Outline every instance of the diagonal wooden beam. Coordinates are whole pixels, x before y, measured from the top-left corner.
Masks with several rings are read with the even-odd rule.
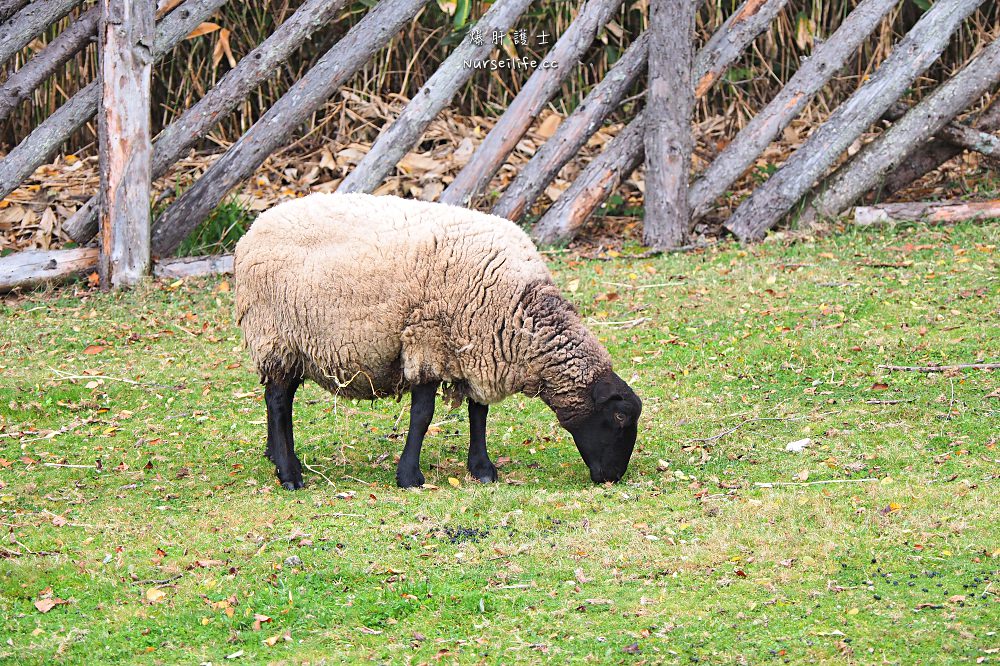
[[[419,140],[425,129],[476,71],[469,63],[485,59],[496,48],[489,37],[495,29],[505,34],[530,4],[532,0],[497,0],[464,38],[462,42],[442,64],[400,114],[379,136],[369,151],[338,187],[339,192],[370,192],[377,188],[399,161]],[[485,37],[477,45],[473,37],[475,32]]]
[[[97,110],[100,93],[100,81],[93,81],[78,92],[37,127],[0,161],[0,199],[5,198],[39,167],[51,158],[62,144],[94,117]],[[152,50],[154,61],[160,59],[227,0],[188,0],[183,5],[177,8],[161,20],[156,29],[156,35]]]
[[[844,150],[888,109],[908,88],[914,79],[937,59],[962,21],[980,5],[983,0],[953,0],[934,4],[895,47],[871,78],[834,111],[826,122],[813,132],[803,145],[761,186],[744,201],[724,225],[743,242],[759,241],[814,185]]]
[[[552,96],[556,93],[564,80],[573,73],[576,64],[620,5],[623,0],[586,0],[576,17],[546,56],[546,60],[556,67],[539,67],[529,78],[508,108],[477,149],[470,160],[440,197],[441,202],[456,205],[466,205],[470,199],[482,191]]]
[[[75,5],[80,4],[83,0],[33,0],[5,23],[0,26],[0,67],[4,64],[50,25],[67,15]]]
[[[213,210],[232,189],[248,177],[276,150],[286,143],[292,133],[357,71],[408,22],[412,19],[428,0],[382,0],[334,46],[301,78],[231,147],[192,186],[173,202],[154,223],[152,241],[154,255],[165,256],[173,252],[190,232]]]
[[[844,65],[890,10],[897,5],[897,0],[863,0],[845,19],[835,32],[825,41],[817,46],[812,54],[802,62],[796,72],[766,107],[755,115],[751,120],[709,165],[692,185],[689,192],[689,202],[693,218],[701,217],[708,211],[712,203],[728,189],[753,163],[774,139],[802,110],[812,98]]]
[[[532,230],[532,235],[538,242],[551,243],[568,241],[597,208],[642,161],[644,156],[643,134],[645,130],[646,115],[644,111],[636,115],[620,135],[621,140],[614,140],[579,174],[574,182],[545,213]],[[696,97],[707,93],[707,82],[716,80],[757,36],[766,29],[788,0],[746,0],[701,50],[696,54],[692,77]]]
[[[307,0],[265,40],[249,53],[197,102],[161,132],[155,141],[151,172],[152,180],[162,177],[193,143],[202,137],[234,109],[284,62],[314,32],[328,23],[345,4],[347,0]],[[82,244],[90,241],[97,232],[97,213],[98,195],[95,195],[63,225],[63,231],[75,241]]]

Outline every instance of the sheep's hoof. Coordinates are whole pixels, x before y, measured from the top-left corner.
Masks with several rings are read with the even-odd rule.
[[[396,475],[397,481],[397,485],[401,488],[410,488],[423,486],[425,482],[425,477],[419,470],[405,472],[398,470]]]
[[[487,464],[472,466],[469,469],[471,475],[479,481],[483,483],[492,483],[498,481],[498,471],[496,467],[492,462],[488,462]]]
[[[292,491],[304,488],[304,483],[300,478],[299,480],[285,481],[282,482],[282,486],[284,489]]]

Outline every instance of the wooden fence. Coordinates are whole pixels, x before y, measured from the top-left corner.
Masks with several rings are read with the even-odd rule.
[[[231,269],[231,258],[168,259],[185,238],[236,187],[246,179],[420,11],[429,0],[381,0],[355,25],[196,181],[153,220],[149,207],[151,183],[254,91],[297,46],[336,17],[346,0],[308,0],[153,141],[150,135],[149,85],[152,66],[227,0],[161,0],[159,8],[141,0],[100,0],[0,85],[0,120],[8,116],[96,33],[101,53],[100,76],[42,122],[0,162],[0,199],[6,197],[97,113],[101,180],[99,190],[63,227],[82,246],[97,238],[98,248],[22,252],[0,259],[0,291],[98,268],[103,287],[129,286],[149,273],[172,276]],[[531,233],[538,242],[565,242],[639,164],[646,165],[644,240],[656,250],[687,247],[693,223],[737,180],[873,32],[898,0],[861,0],[835,33],[819,44],[775,98],[691,182],[692,116],[694,106],[785,6],[788,0],[745,0],[701,50],[693,50],[694,17],[699,3],[692,0],[649,0],[649,31],[636,36],[628,50],[522,169],[498,199],[491,212],[520,221],[549,183],[618,107],[639,77],[647,74],[646,105],[585,169],[534,225]],[[771,177],[734,210],[725,226],[743,242],[756,241],[794,209],[804,216],[838,216],[876,186],[899,187],[967,148],[996,156],[1000,106],[994,103],[972,128],[953,119],[994,88],[1000,78],[1000,39],[988,44],[954,76],[912,108],[898,103],[912,83],[939,57],[954,32],[984,0],[934,2],[873,75],[848,98]],[[536,69],[439,200],[465,206],[480,195],[617,10],[623,0],[584,0],[569,28],[557,38],[546,58],[560,66]],[[474,73],[467,62],[489,57],[496,45],[481,36],[507,32],[532,4],[530,0],[496,0],[340,185],[339,192],[370,192],[379,186]],[[80,0],[0,0],[0,66],[54,21],[66,15]],[[881,118],[893,124],[833,172],[828,173],[846,149]]]

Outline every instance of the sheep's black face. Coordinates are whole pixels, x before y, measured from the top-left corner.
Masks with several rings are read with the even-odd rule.
[[[572,434],[580,454],[590,470],[591,479],[596,483],[617,482],[625,473],[637,436],[637,422],[641,412],[642,402],[628,385],[612,371],[596,381],[591,390],[593,405],[592,413],[562,425]]]

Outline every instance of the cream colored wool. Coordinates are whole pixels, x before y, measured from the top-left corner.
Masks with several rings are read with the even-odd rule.
[[[452,398],[468,397],[488,405],[518,392],[540,396],[564,422],[591,410],[590,384],[612,366],[608,354],[556,290],[546,264],[524,232],[507,219],[447,205],[363,194],[315,194],[272,207],[257,219],[235,250],[236,318],[262,381],[307,377],[335,394],[358,399],[400,395],[412,385],[441,380]]]

